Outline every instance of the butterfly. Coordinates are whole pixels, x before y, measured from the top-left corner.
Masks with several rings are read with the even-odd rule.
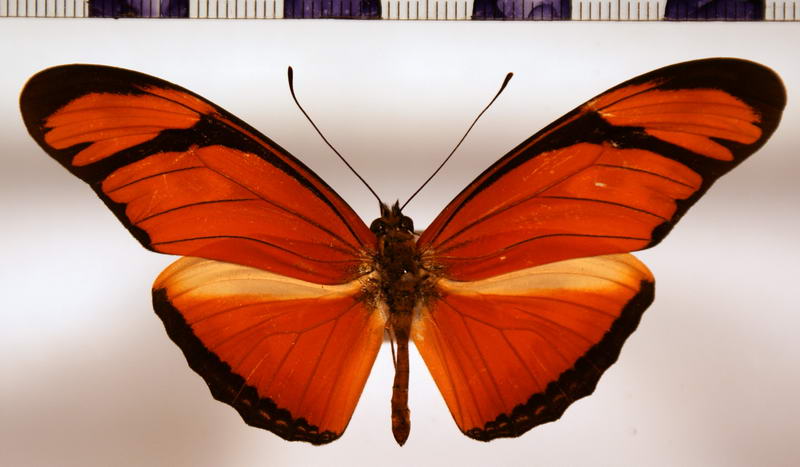
[[[368,226],[328,184],[279,145],[227,111],[185,88],[139,72],[97,65],[65,65],[44,70],[31,78],[20,95],[21,114],[30,134],[49,155],[90,186],[144,248],[181,257],[160,274],[153,285],[153,304],[169,335],[217,399],[235,408],[247,424],[269,430],[285,439],[324,444],[339,438],[347,427],[385,334],[391,338],[395,371],[391,404],[392,432],[401,446],[411,431],[408,404],[409,340],[415,343],[461,432],[479,441],[518,436],[538,425],[558,419],[571,403],[592,393],[602,374],[616,361],[623,345],[654,298],[654,277],[630,252],[657,245],[713,183],[763,145],[777,128],[786,99],[781,79],[769,68],[745,60],[716,58],[671,65],[631,79],[586,102],[515,147],[476,178],[418,236],[399,204],[380,204],[380,216]]]

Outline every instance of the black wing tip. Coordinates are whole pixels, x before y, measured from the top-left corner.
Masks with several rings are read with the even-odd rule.
[[[130,93],[135,90],[129,85],[133,81],[167,87],[176,88],[176,86],[158,78],[142,73],[130,70],[102,65],[84,64],[70,64],[51,67],[40,71],[30,77],[20,92],[19,103],[24,122],[31,136],[50,154],[64,164],[62,153],[71,154],[76,151],[59,151],[51,149],[44,141],[44,119],[71,101],[90,90],[96,92]]]
[[[561,374],[558,380],[550,383],[544,392],[532,395],[526,403],[516,406],[510,414],[502,414],[482,428],[475,428],[464,431],[465,436],[481,441],[489,441],[499,438],[519,437],[538,425],[558,420],[572,403],[593,393],[600,378],[608,368],[616,362],[626,340],[637,328],[644,312],[654,300],[655,292],[655,283],[642,279],[639,291],[627,304],[601,340],[584,355],[578,359],[573,367]]]
[[[637,82],[644,82],[656,78],[668,79],[667,87],[704,87],[719,88],[730,92],[746,101],[757,109],[780,115],[786,104],[786,91],[782,80],[775,70],[765,65],[745,59],[728,57],[715,57],[695,60],[669,65],[634,78],[612,89],[618,88]]]
[[[230,366],[222,361],[206,347],[195,335],[181,313],[170,302],[165,289],[153,289],[153,304],[155,312],[163,322],[168,336],[182,351],[190,367],[203,378],[215,399],[233,407],[247,424],[254,427],[265,429],[288,441],[303,441],[315,445],[327,444],[339,438],[343,434],[330,431],[319,431],[318,427],[310,424],[303,418],[294,418],[288,410],[280,408],[269,398],[260,397],[254,387],[246,385],[242,377],[232,372]]]
[[[651,142],[653,152],[667,152],[672,151],[675,158],[703,176],[702,185],[688,198],[676,201],[676,211],[671,219],[655,227],[651,234],[651,240],[645,248],[653,247],[662,241],[688,210],[692,206],[699,200],[718,179],[739,165],[763,147],[776,130],[780,122],[783,110],[786,104],[786,91],[780,76],[772,69],[756,62],[735,58],[709,58],[680,63],[662,68],[633,79],[617,87],[665,77],[670,81],[662,87],[669,88],[716,88],[727,92],[751,106],[759,115],[758,125],[762,134],[756,142],[746,144],[715,138],[716,142],[730,150],[734,158],[730,161],[721,161],[704,157],[696,157],[691,153],[663,142]],[[650,141],[658,141],[655,137]]]
[[[612,91],[629,86],[654,81],[663,89],[698,88],[711,88],[724,90],[743,100],[758,110],[770,120],[770,115],[776,115],[778,121],[786,103],[786,90],[782,80],[775,70],[765,65],[745,59],[728,57],[714,57],[676,63],[653,70],[627,80],[605,91],[593,99],[597,98]]]
[[[126,75],[135,74],[154,78],[139,72],[125,69],[102,65],[90,64],[67,64],[49,67],[39,71],[32,75],[27,81],[23,87],[20,97],[20,102],[24,111],[24,104],[31,100],[29,96],[35,96],[39,95],[43,92],[50,92],[54,87],[67,86],[72,82],[78,80],[82,82],[91,81],[100,81],[105,80],[109,73],[114,74],[124,74]]]
[[[28,83],[55,79],[53,78],[67,77],[78,75],[90,77],[94,76],[99,73],[108,73],[135,74],[154,78],[156,77],[137,71],[124,68],[101,64],[79,63],[73,63],[71,64],[64,64],[51,66],[37,72],[29,78]],[[104,78],[101,75],[100,79]]]

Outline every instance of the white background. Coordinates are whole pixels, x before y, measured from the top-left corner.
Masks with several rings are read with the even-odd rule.
[[[445,23],[328,21],[37,20],[0,19],[0,295],[0,464],[80,466],[435,465],[797,465],[800,460],[800,354],[797,286],[800,218],[798,111],[793,97],[800,86],[796,24]],[[517,73],[506,92],[488,113],[441,176],[406,209],[421,228],[481,170],[532,133],[590,97],[630,77],[674,62],[710,56],[736,56],[765,63],[781,73],[790,95],[785,118],[770,143],[715,186],[659,247],[640,255],[657,276],[657,299],[593,395],[574,404],[560,421],[539,427],[519,438],[479,443],[459,433],[420,359],[412,359],[411,387],[412,433],[404,449],[397,448],[390,434],[389,405],[392,372],[388,348],[383,348],[349,428],[342,438],[325,448],[286,442],[268,432],[246,426],[232,408],[213,400],[202,380],[190,370],[178,348],[168,339],[150,304],[150,282],[173,259],[143,250],[85,185],[57,165],[29,138],[19,116],[17,96],[27,77],[48,66],[78,62],[109,64],[144,71],[192,89],[248,121],[315,169],[368,221],[377,216],[377,204],[332,155],[292,105],[284,77],[287,65],[295,66],[297,94],[329,138],[387,201],[407,197],[445,156],[509,70]]]

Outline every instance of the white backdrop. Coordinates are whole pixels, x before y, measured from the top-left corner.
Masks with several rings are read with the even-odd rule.
[[[800,460],[800,401],[797,286],[800,218],[798,113],[794,98],[800,79],[795,40],[800,32],[796,24],[441,23],[329,21],[29,20],[0,19],[0,259],[0,356],[0,464],[12,466],[168,465],[172,466],[385,465],[797,465]],[[178,348],[167,338],[150,305],[150,282],[173,259],[143,250],[85,185],[48,158],[27,135],[18,112],[17,96],[27,77],[48,66],[78,62],[109,64],[147,72],[192,89],[248,121],[315,169],[368,221],[377,216],[377,204],[330,153],[293,105],[286,87],[285,67],[293,65],[299,97],[329,138],[387,201],[407,197],[443,158],[510,70],[517,74],[504,95],[488,113],[441,176],[406,209],[421,228],[477,173],[532,133],[590,97],[630,77],[670,63],[709,56],[735,56],[763,62],[783,75],[790,100],[781,128],[760,152],[718,183],[659,247],[640,255],[657,276],[657,299],[593,395],[574,404],[560,421],[539,427],[519,438],[480,443],[460,435],[420,358],[412,358],[411,396],[412,432],[406,447],[399,449],[391,438],[389,412],[392,370],[388,348],[383,348],[349,428],[340,440],[324,448],[286,442],[269,433],[246,426],[232,409],[213,400],[202,380],[190,370]]]

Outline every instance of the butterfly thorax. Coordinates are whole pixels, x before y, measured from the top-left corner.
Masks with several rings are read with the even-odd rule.
[[[381,206],[382,216],[373,222],[371,228],[378,238],[378,249],[375,261],[377,273],[377,286],[380,290],[380,294],[388,309],[391,314],[398,314],[411,313],[418,299],[420,285],[423,279],[420,274],[421,270],[415,244],[415,238],[413,232],[413,221],[399,212],[399,208],[396,203],[391,209],[383,205]]]

